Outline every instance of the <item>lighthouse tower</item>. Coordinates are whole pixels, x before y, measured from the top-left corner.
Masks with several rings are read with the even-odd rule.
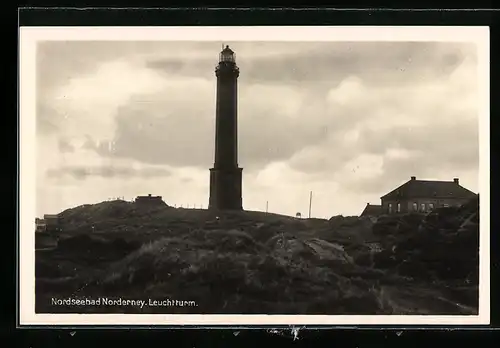
[[[237,110],[237,80],[239,76],[239,67],[236,65],[235,54],[227,45],[220,53],[218,65],[215,70],[215,74],[217,78],[216,105],[215,150],[215,160],[213,168],[210,169],[210,186],[209,209],[226,210],[242,210],[242,168],[238,167]]]

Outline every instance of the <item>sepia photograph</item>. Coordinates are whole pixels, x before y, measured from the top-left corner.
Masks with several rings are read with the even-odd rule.
[[[72,324],[123,323],[162,324],[166,318],[178,324],[329,324],[440,323],[477,324],[489,321],[489,29],[478,27],[379,28],[373,27],[235,28],[56,28],[21,28],[20,113],[21,134],[20,227],[19,231],[21,315],[29,323]]]

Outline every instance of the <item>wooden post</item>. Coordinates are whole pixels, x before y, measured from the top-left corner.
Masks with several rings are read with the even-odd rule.
[[[312,191],[310,191],[309,207],[309,218],[311,218],[311,214],[312,200]]]

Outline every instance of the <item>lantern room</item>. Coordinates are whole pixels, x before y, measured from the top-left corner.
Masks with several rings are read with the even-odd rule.
[[[235,55],[234,51],[231,50],[227,44],[226,46],[221,52],[219,58],[219,62],[224,62],[235,63]]]

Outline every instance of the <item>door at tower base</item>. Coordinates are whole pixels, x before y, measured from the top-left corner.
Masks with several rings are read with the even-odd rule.
[[[212,168],[210,171],[210,188],[209,209],[228,210],[242,210],[242,168],[224,169]]]

